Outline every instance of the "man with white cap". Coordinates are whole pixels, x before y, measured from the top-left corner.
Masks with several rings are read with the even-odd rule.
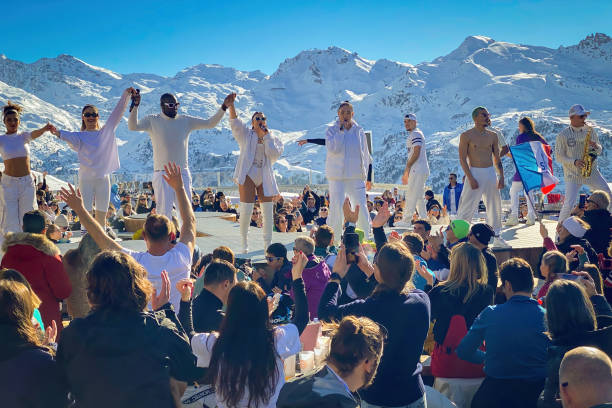
[[[402,184],[407,185],[407,191],[403,222],[410,222],[416,207],[420,218],[425,218],[427,214],[425,203],[422,198],[425,191],[425,183],[429,175],[429,168],[427,159],[424,134],[417,128],[417,119],[414,113],[405,115],[404,122],[405,128],[408,132],[407,144],[408,154],[408,160],[402,178]]]
[[[585,123],[590,112],[586,111],[582,105],[574,105],[569,109],[570,126],[560,132],[556,139],[555,154],[557,160],[562,163],[565,183],[565,199],[559,217],[560,224],[569,216],[572,209],[575,204],[582,186],[586,185],[593,190],[604,190],[609,196],[612,194],[608,185],[597,167],[597,160],[593,159],[591,176],[586,177],[581,173],[585,165],[583,159],[587,134],[591,133],[588,151],[596,157],[602,154],[602,147],[595,129]]]

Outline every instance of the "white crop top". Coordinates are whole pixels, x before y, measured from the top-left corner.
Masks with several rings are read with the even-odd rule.
[[[5,160],[21,157],[30,157],[30,152],[29,143],[31,139],[31,133],[28,132],[21,133],[5,134],[0,137],[0,155],[4,161]]]

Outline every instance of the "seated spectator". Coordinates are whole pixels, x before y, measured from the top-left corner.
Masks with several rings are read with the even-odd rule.
[[[281,214],[276,214],[274,217],[274,231],[277,232],[283,233],[287,232],[288,226],[288,222],[286,216]]]
[[[277,288],[281,291],[289,291],[289,277],[292,266],[287,257],[287,249],[282,243],[272,243],[266,250],[266,259],[268,267],[267,275],[258,278],[257,281],[266,293],[272,293],[274,288]]]
[[[69,278],[63,267],[59,250],[56,245],[46,238],[46,225],[45,216],[39,211],[33,210],[23,215],[23,233],[7,233],[2,246],[4,254],[0,267],[14,269],[20,272],[28,281],[36,294],[42,302],[39,309],[45,326],[51,326],[54,320],[58,327],[58,333],[62,330],[60,307],[60,302],[69,296],[72,289]]]
[[[589,243],[584,237],[590,227],[581,219],[575,216],[569,217],[560,224],[558,224],[556,230],[559,237],[557,245],[548,236],[548,231],[544,225],[540,222],[540,233],[544,240],[544,245],[547,250],[558,250],[567,256],[567,254],[575,250],[575,246],[581,246],[585,252],[587,257],[582,262],[592,263],[597,262],[597,255]],[[569,262],[569,270],[577,270],[580,264],[579,258]]]
[[[390,190],[385,190],[382,195],[382,199],[388,203],[389,207],[394,207],[395,205],[395,200]]]
[[[418,272],[413,275],[412,281],[416,289],[425,290],[426,285],[433,286],[435,277],[435,274],[427,268],[427,263],[420,255],[424,248],[424,242],[420,235],[415,233],[406,233],[402,240],[412,255],[415,262],[415,270]]]
[[[291,214],[291,213],[286,216],[288,228],[288,232],[302,232],[301,223],[302,218],[300,213],[301,212],[297,211],[297,214]]]
[[[255,206],[251,215],[251,219],[250,226],[253,227],[261,228],[263,224],[262,214],[260,208],[257,206]]]
[[[277,404],[278,408],[340,407],[360,408],[360,399],[354,395],[359,389],[366,388],[372,383],[382,356],[385,336],[380,327],[370,319],[363,317],[346,316],[340,323],[334,324],[329,356],[327,357],[325,366],[316,372],[299,377],[285,384],[281,390]]]
[[[401,209],[397,209],[394,213],[392,217],[390,217],[388,225],[390,226],[388,227],[400,227],[402,222],[403,216],[403,212]]]
[[[434,198],[434,194],[432,190],[428,190],[425,192],[426,210],[429,211],[432,205],[436,204],[439,208],[443,208],[442,207],[438,201]],[[418,216],[424,217],[424,215],[420,215]]]
[[[543,388],[546,375],[546,365],[547,351],[550,341],[546,334],[545,311],[531,296],[534,284],[532,269],[525,260],[513,257],[502,264],[500,274],[503,290],[508,299],[506,303],[487,307],[478,316],[457,349],[457,354],[461,359],[477,364],[484,364],[485,378],[472,400],[472,408],[489,407],[536,407],[538,397]],[[486,351],[480,349],[484,340]]]
[[[177,201],[177,206],[183,222],[178,241],[176,239],[175,228],[170,219],[162,215],[149,215],[144,223],[143,236],[147,250],[140,252],[121,247],[116,241],[107,235],[101,227],[85,209],[80,194],[69,184],[69,190],[62,189],[62,199],[76,211],[82,223],[102,251],[107,250],[121,251],[130,255],[147,270],[148,277],[159,292],[161,288],[161,274],[163,270],[167,271],[173,285],[181,279],[188,278],[190,274],[195,243],[195,218],[190,201],[184,188],[180,170],[175,164],[168,164],[165,170],[164,178],[170,186],[174,189]],[[179,307],[180,299],[178,293],[174,292],[171,302],[175,309]]]
[[[328,207],[324,206],[321,206],[319,210],[319,215],[315,220],[315,224],[319,226],[326,225],[327,221],[327,216],[328,218],[329,212]]]
[[[281,389],[285,382],[283,359],[299,352],[301,345],[299,336],[308,323],[307,304],[301,273],[308,260],[302,253],[294,258],[292,273],[292,287],[295,298],[295,316],[291,323],[272,327],[269,316],[269,304],[266,300],[266,294],[256,282],[240,282],[231,289],[228,298],[226,315],[218,332],[206,333],[195,333],[192,328],[189,310],[182,308],[180,312],[181,320],[191,339],[192,350],[197,357],[197,367],[208,367],[208,380],[214,385],[219,407],[275,407]],[[185,285],[186,289],[182,289],[182,293],[188,292],[189,288]]]
[[[203,278],[203,289],[193,300],[193,324],[196,331],[201,332],[205,332],[218,331],[224,315],[222,310],[224,305],[227,305],[227,299],[229,292],[237,282],[236,275],[236,270],[234,265],[225,260],[215,259],[213,253],[213,259],[206,268]]]
[[[612,362],[609,356],[594,347],[579,347],[567,353],[561,364],[559,372],[561,396],[564,408],[600,408],[609,407],[612,400]]]
[[[309,318],[311,320],[318,317],[318,307],[321,296],[330,277],[331,273],[325,261],[314,254],[315,244],[314,240],[309,237],[297,237],[294,243],[294,252],[299,251],[307,257],[308,261],[303,271],[302,276],[308,301]]]
[[[374,209],[374,205],[373,201],[369,200],[367,200],[367,204],[368,212],[370,216],[370,219],[373,220],[377,213]]]
[[[69,237],[65,236],[61,229],[61,228],[54,224],[51,224],[47,226],[46,237],[52,242],[56,244],[59,243],[66,243],[70,242],[70,241]]]
[[[116,251],[105,251],[95,257],[87,273],[87,291],[92,310],[86,317],[74,319],[64,330],[58,344],[57,361],[66,379],[70,393],[77,406],[90,407],[150,407],[155,406],[172,407],[174,403],[171,391],[171,378],[180,381],[192,381],[199,377],[189,342],[172,310],[163,308],[169,302],[169,277],[164,271],[162,289],[156,294],[144,268],[127,254]],[[145,312],[149,302],[159,312]]]
[[[205,212],[213,212],[215,211],[214,206],[215,201],[213,192],[207,192],[206,195],[205,199],[201,199],[202,207]]]
[[[192,200],[192,208],[194,212],[203,212],[204,210],[200,205],[200,197],[197,195],[193,195]]]
[[[319,212],[320,204],[317,196],[310,190],[304,198],[305,203],[300,210],[302,214],[303,218],[305,224],[310,224],[316,217]]]
[[[371,386],[362,391],[363,407],[376,406],[395,407],[411,405],[418,406],[425,406],[424,386],[421,377],[422,366],[419,361],[429,326],[429,299],[426,294],[413,286],[411,280],[414,270],[414,261],[409,251],[402,242],[387,243],[379,250],[374,268],[374,275],[378,285],[370,296],[339,306],[341,276],[346,270],[344,249],[340,250],[331,279],[327,285],[319,305],[319,318],[326,321],[333,320],[341,320],[345,315],[366,316],[387,329],[388,335],[378,373]]]
[[[446,207],[441,208],[439,204],[435,203],[429,207],[427,211],[427,215],[425,219],[432,225],[449,225],[450,219],[447,213]]]
[[[132,209],[132,205],[129,203],[127,203],[123,205],[121,210],[120,212],[120,216],[123,218],[131,216],[135,214],[133,210]]]
[[[486,262],[487,270],[487,284],[492,288],[494,293],[497,291],[498,279],[498,270],[497,259],[491,250],[488,245],[491,240],[495,235],[493,228],[489,225],[484,223],[477,223],[472,226],[468,235],[468,241],[482,252]]]
[[[610,245],[612,224],[612,216],[608,210],[610,199],[606,191],[600,190],[595,190],[587,199],[585,205],[585,210],[582,218],[590,227],[585,234],[584,237],[591,245],[596,253],[602,253],[607,255],[607,249]],[[592,263],[596,260],[590,260]]]
[[[39,302],[35,295],[24,284],[12,279],[0,279],[0,337],[2,341],[2,353],[0,357],[0,395],[2,395],[2,406],[9,407],[68,407],[67,395],[68,391],[60,370],[53,358],[54,351],[46,345],[55,341],[55,334],[50,327],[45,340],[41,339],[40,331],[32,324],[35,310]]]
[[[224,202],[225,200],[225,196],[223,192],[219,191],[215,194],[214,199],[213,207],[216,212],[221,212],[221,202]]]
[[[218,202],[219,205],[218,212],[228,213],[237,214],[237,213],[236,209],[230,207],[227,199],[223,199]]]
[[[456,348],[467,333],[467,330],[485,307],[493,304],[494,291],[487,283],[487,273],[485,260],[480,250],[469,243],[461,243],[453,248],[451,255],[450,273],[448,279],[434,287],[428,294],[431,304],[431,319],[434,323],[433,332],[435,343],[431,365],[432,373],[435,377],[454,378],[479,378],[484,376],[482,364],[473,364],[459,359],[456,353]]]
[[[319,227],[314,234],[315,246],[314,254],[318,256],[326,259],[330,254],[335,254],[335,249],[332,245],[334,240],[334,234],[333,229],[329,226],[325,224]]]
[[[565,353],[576,347],[583,346],[597,347],[610,356],[612,355],[612,310],[604,298],[596,293],[594,283],[586,272],[580,272],[577,281],[558,279],[551,285],[545,300],[548,332],[552,342],[548,350],[547,376],[544,390],[540,398],[540,407],[561,407],[559,401],[559,368]]]
[[[148,201],[146,196],[144,195],[140,195],[138,199],[136,210],[136,214],[146,214],[151,212],[152,208],[148,207]]]
[[[422,219],[419,219],[413,222],[413,232],[419,234],[423,240],[425,246],[426,244],[427,246],[432,227],[430,223],[426,220]]]
[[[561,252],[555,250],[549,251],[543,254],[540,265],[540,272],[545,280],[545,282],[538,292],[537,297],[539,299],[546,297],[549,287],[555,280],[559,278],[559,275],[568,273],[568,260]]]

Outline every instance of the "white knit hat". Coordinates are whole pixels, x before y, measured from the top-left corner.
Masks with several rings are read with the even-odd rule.
[[[576,216],[572,216],[564,220],[562,224],[569,232],[572,235],[581,239],[585,234],[587,230],[578,220]]]

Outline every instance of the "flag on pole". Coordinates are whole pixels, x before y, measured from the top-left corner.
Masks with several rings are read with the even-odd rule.
[[[550,145],[546,145],[538,141],[532,141],[509,147],[512,157],[525,189],[528,192],[535,189],[540,189],[543,194],[547,194],[554,189],[559,180],[553,174],[551,151]]]

